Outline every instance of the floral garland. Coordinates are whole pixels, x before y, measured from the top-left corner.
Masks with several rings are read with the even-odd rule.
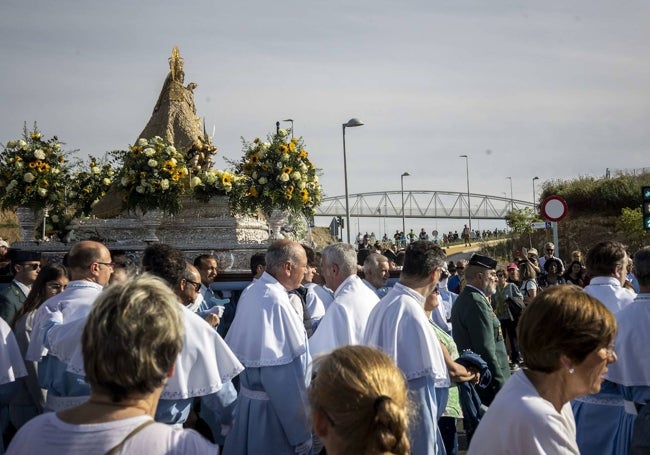
[[[115,171],[112,161],[106,158],[102,159],[98,159],[91,155],[89,158],[89,163],[78,163],[76,172],[72,176],[68,195],[73,202],[74,200],[75,210],[74,217],[78,217],[89,216],[93,207],[100,199],[106,195],[113,181]]]
[[[316,208],[321,203],[321,187],[319,183],[316,168],[309,159],[302,138],[288,139],[286,130],[280,128],[276,134],[267,136],[267,141],[261,141],[258,137],[251,143],[242,138],[244,157],[235,166],[235,175],[242,177],[242,181],[230,195],[231,208],[236,212],[253,213],[258,210],[267,213],[274,209],[286,210],[295,214],[302,214],[309,218],[313,217]]]
[[[0,206],[4,209],[15,209],[19,207],[28,207],[35,211],[49,208],[53,214],[63,210],[66,205],[66,187],[70,177],[69,167],[66,163],[65,154],[62,150],[62,145],[55,136],[47,140],[43,138],[35,123],[33,129],[29,132],[25,124],[22,139],[8,142],[0,154]]]
[[[128,209],[139,209],[144,212],[155,209],[159,209],[167,213],[178,213],[181,208],[181,197],[184,193],[187,181],[188,170],[183,155],[176,150],[174,146],[158,135],[150,139],[140,138],[135,145],[131,146],[129,151],[120,153],[124,165],[117,178],[118,186],[125,191],[123,199]]]
[[[242,178],[228,171],[216,170],[202,170],[195,176],[191,177],[190,181],[190,185],[192,189],[192,193],[195,198],[203,202],[208,202],[213,196],[222,195],[227,195],[232,192],[235,187],[241,183]]]

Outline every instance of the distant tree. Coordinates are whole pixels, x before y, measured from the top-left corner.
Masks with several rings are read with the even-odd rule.
[[[650,238],[648,231],[645,231],[643,227],[643,219],[641,207],[637,207],[636,209],[624,208],[621,211],[621,216],[617,222],[616,227],[624,232],[628,240],[628,245],[633,252],[646,244]]]
[[[527,207],[522,209],[515,209],[509,212],[505,217],[506,223],[513,233],[523,234],[525,233],[530,234],[532,231],[531,223],[537,221],[541,221],[538,215],[530,208]]]

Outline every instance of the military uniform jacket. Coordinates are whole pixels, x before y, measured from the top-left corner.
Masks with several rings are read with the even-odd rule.
[[[0,317],[10,324],[14,316],[22,306],[22,305],[26,298],[23,292],[17,284],[12,281],[12,283],[0,293]]]
[[[474,287],[467,285],[457,298],[452,308],[451,318],[452,322],[452,334],[460,353],[466,349],[470,349],[481,356],[488,365],[493,377],[492,382],[485,389],[477,388],[480,398],[484,404],[489,405],[496,394],[506,382],[510,375],[508,359],[499,321],[484,294]]]

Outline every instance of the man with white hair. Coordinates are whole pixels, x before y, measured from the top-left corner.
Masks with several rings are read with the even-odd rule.
[[[364,260],[363,269],[365,277],[363,281],[367,286],[381,298],[385,296],[389,290],[386,285],[390,276],[390,267],[388,258],[382,254],[376,253],[372,253]]]
[[[369,315],[380,298],[357,276],[356,253],[351,245],[344,243],[337,243],[328,246],[322,252],[321,274],[325,280],[328,288],[334,290],[334,300],[327,310],[321,321],[317,330],[310,340],[310,352],[312,356],[328,353],[339,346],[361,344]]]

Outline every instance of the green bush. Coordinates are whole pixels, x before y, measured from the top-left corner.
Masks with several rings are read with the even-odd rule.
[[[540,200],[552,195],[556,195],[565,199],[572,215],[589,214],[594,214],[618,216],[623,208],[635,209],[641,205],[641,186],[650,185],[650,172],[634,176],[627,175],[610,178],[597,179],[593,177],[582,177],[572,180],[554,180],[545,182]]]

